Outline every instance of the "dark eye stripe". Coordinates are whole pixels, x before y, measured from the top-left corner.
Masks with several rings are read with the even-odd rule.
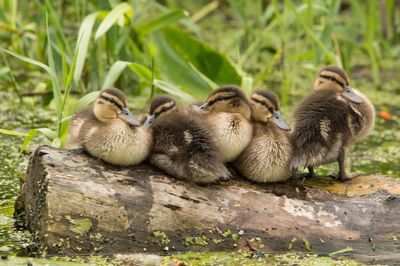
[[[268,109],[269,111],[269,112],[273,113],[274,109],[273,108],[268,106],[267,104],[260,100],[253,98],[251,99],[258,103],[262,105]]]
[[[122,106],[114,100],[110,98],[106,97],[102,95],[102,96],[99,97],[109,102],[110,103],[114,104],[115,105],[121,110],[123,109],[123,106]]]
[[[176,106],[174,105],[172,105],[168,107],[164,107],[159,111],[154,113],[155,117],[158,117],[160,114],[165,112],[173,108],[174,107]]]
[[[232,99],[236,97],[237,96],[234,95],[230,96],[224,96],[226,97],[220,96],[213,100],[209,102],[208,101],[208,106],[210,106],[215,103],[219,101],[222,101]]]
[[[345,85],[345,84],[339,81],[334,77],[326,75],[320,75],[321,78],[322,76],[322,78],[330,80],[336,83],[342,87],[346,86]]]

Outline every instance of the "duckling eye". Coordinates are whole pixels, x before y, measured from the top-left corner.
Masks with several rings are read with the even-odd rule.
[[[274,111],[272,107],[267,107],[270,113],[274,113],[272,112]]]

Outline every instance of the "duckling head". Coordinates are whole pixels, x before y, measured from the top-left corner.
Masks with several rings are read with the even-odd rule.
[[[161,95],[163,96],[158,96],[154,98],[150,106],[150,107],[147,118],[144,124],[145,129],[146,128],[150,127],[153,122],[158,118],[174,112],[178,110],[178,106],[175,100],[171,97],[166,95]]]
[[[209,113],[215,112],[219,112],[238,113],[242,115],[247,119],[250,119],[251,113],[249,103],[245,95],[238,87],[234,86],[225,86],[216,90],[208,97],[206,102],[198,108],[204,111],[211,112]]]
[[[282,118],[280,111],[280,107],[278,99],[275,93],[269,90],[258,90],[254,91],[250,97],[250,104],[252,112],[252,119],[259,122],[266,123],[271,121],[277,125],[280,128],[284,130],[290,130],[289,126]]]
[[[110,122],[115,119],[120,119],[126,123],[131,126],[139,126],[142,124],[137,120],[135,119],[130,111],[127,106],[126,100],[124,94],[120,90],[113,88],[109,88],[101,91],[94,104],[93,111],[97,119],[105,123]]]
[[[333,66],[329,66],[320,70],[314,84],[314,88],[316,91],[321,90],[326,90],[328,89],[337,91],[350,100],[356,103],[360,103],[363,102],[362,98],[355,93],[349,84],[349,79],[345,71],[337,67]]]

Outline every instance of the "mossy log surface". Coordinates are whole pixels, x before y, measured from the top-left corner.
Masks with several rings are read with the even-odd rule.
[[[33,234],[36,242],[35,251],[53,255],[103,254],[147,252],[202,251],[262,250],[268,252],[286,252],[290,246],[292,251],[312,252],[326,254],[351,246],[353,250],[347,255],[360,261],[387,263],[400,261],[400,183],[385,177],[360,177],[343,184],[328,178],[316,178],[302,183],[296,180],[286,183],[261,185],[248,182],[239,178],[216,185],[200,186],[173,179],[146,164],[128,168],[111,166],[93,158],[78,150],[64,150],[41,145],[34,153],[31,159],[25,183],[21,186],[21,195],[16,204],[16,214]]]

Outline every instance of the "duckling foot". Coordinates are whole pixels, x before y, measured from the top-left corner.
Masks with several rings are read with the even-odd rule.
[[[308,166],[307,169],[308,167],[308,173],[297,173],[294,175],[296,178],[303,179],[304,182],[304,179],[307,179],[315,177],[315,175],[314,170],[312,166]]]
[[[361,175],[357,174],[356,174],[349,176],[346,174],[340,174],[336,175],[332,174],[329,174],[329,177],[331,177],[336,180],[338,180],[342,182],[347,182],[345,181],[351,180]]]

